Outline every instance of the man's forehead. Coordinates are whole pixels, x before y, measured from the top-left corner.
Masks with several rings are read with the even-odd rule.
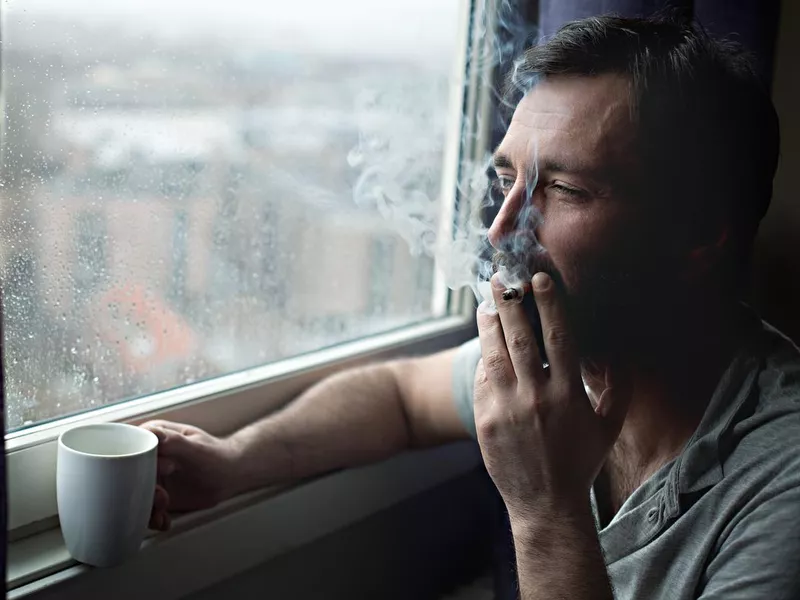
[[[516,109],[506,136],[497,152],[512,156],[531,152],[534,144],[538,145],[540,151],[550,149],[557,152],[578,152],[588,159],[595,154],[614,154],[630,148],[629,143],[633,137],[628,79],[620,75],[609,74],[600,76],[559,76],[543,80],[522,99]]]

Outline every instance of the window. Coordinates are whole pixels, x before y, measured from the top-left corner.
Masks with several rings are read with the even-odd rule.
[[[457,190],[474,183],[463,161],[486,155],[493,61],[491,7],[454,0],[417,0],[380,6],[361,0],[281,5],[237,0],[214,4],[172,0],[118,0],[100,5],[89,0],[7,0],[2,7],[2,93],[5,105],[0,196],[0,264],[3,280],[10,527],[21,534],[55,516],[55,438],[66,427],[85,420],[139,420],[155,416],[189,422],[221,435],[274,409],[332,370],[362,361],[447,348],[474,335],[472,294],[449,292],[441,266],[431,255],[433,237],[449,235],[469,203]]]
[[[347,160],[366,130],[404,132],[396,160],[405,160],[413,144],[432,168],[415,191],[435,199],[442,188],[444,129],[450,104],[450,79],[459,60],[460,0],[417,1],[379,8],[364,0],[331,3],[318,0],[299,6],[236,0],[224,3],[119,0],[102,6],[88,0],[17,0],[4,3],[3,83],[6,105],[2,197],[10,242],[4,251],[7,360],[7,427],[11,430],[230,373],[445,315],[434,303],[434,265],[431,256],[412,256],[404,242],[376,210],[356,204],[352,190],[362,173]]]

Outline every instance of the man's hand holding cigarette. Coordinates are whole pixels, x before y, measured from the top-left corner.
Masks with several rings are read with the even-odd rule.
[[[605,568],[599,550],[590,504],[590,488],[620,432],[631,395],[630,389],[607,374],[604,390],[593,407],[583,384],[578,353],[568,329],[565,310],[552,279],[544,273],[537,273],[532,280],[533,293],[540,315],[549,368],[543,367],[531,324],[525,314],[517,296],[525,290],[510,295],[497,274],[491,280],[496,311],[479,310],[477,317],[482,354],[475,381],[475,417],[479,442],[486,466],[508,509],[518,557],[519,572],[538,572],[555,567],[549,563],[565,552],[595,552],[598,577],[605,582]],[[543,556],[542,548],[550,548],[549,558]]]

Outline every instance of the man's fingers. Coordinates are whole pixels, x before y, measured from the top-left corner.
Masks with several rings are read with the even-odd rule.
[[[150,529],[158,531],[166,531],[170,529],[171,525],[171,518],[168,513],[164,512],[152,513],[148,526]]]
[[[541,359],[532,326],[524,310],[521,299],[526,289],[505,288],[497,274],[492,277],[492,286],[493,296],[499,316],[507,350],[518,381],[530,387],[545,377]]]
[[[157,531],[161,531],[162,513],[153,512],[150,517],[148,524],[149,529]]]
[[[473,403],[476,414],[486,408],[486,402],[490,397],[489,388],[489,384],[483,364],[482,358],[478,363],[475,375],[473,393]]]
[[[534,294],[541,321],[543,338],[552,378],[573,385],[581,384],[579,356],[572,337],[569,333],[566,311],[551,277],[545,273],[539,271],[532,279]]]
[[[157,475],[160,477],[166,477],[173,474],[177,468],[177,463],[174,459],[164,456],[159,456],[157,464]]]
[[[152,510],[149,525],[150,528],[156,530],[165,530],[169,528],[171,521],[168,514],[169,500],[169,496],[165,489],[158,484],[155,491]]]
[[[158,453],[160,457],[171,457],[180,458],[195,450],[195,445],[190,438],[188,438],[183,430],[178,429],[167,422],[157,421],[152,421],[141,425],[155,434],[159,440]]]
[[[201,433],[202,430],[191,425],[159,419],[154,419],[141,424],[141,427],[153,431],[158,435],[157,431],[171,431],[185,435],[193,433]]]
[[[485,302],[478,307],[477,316],[477,322],[480,341],[483,366],[490,386],[494,391],[504,393],[516,386],[516,376],[507,349],[499,316],[494,310],[486,306]]]
[[[153,512],[166,511],[169,505],[169,495],[165,488],[161,485],[157,485],[155,491],[153,505]]]

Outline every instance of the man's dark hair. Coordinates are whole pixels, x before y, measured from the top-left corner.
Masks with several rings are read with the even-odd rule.
[[[509,76],[506,89],[513,104],[540,79],[555,76],[588,76],[617,73],[630,78],[632,118],[638,129],[637,149],[643,167],[641,192],[658,197],[658,206],[665,207],[676,235],[692,243],[719,233],[720,221],[729,223],[735,256],[730,256],[739,267],[748,258],[758,224],[769,206],[779,151],[778,118],[766,86],[761,81],[750,58],[737,43],[712,39],[700,26],[668,18],[642,19],[601,16],[568,23],[550,39],[526,51]]]

